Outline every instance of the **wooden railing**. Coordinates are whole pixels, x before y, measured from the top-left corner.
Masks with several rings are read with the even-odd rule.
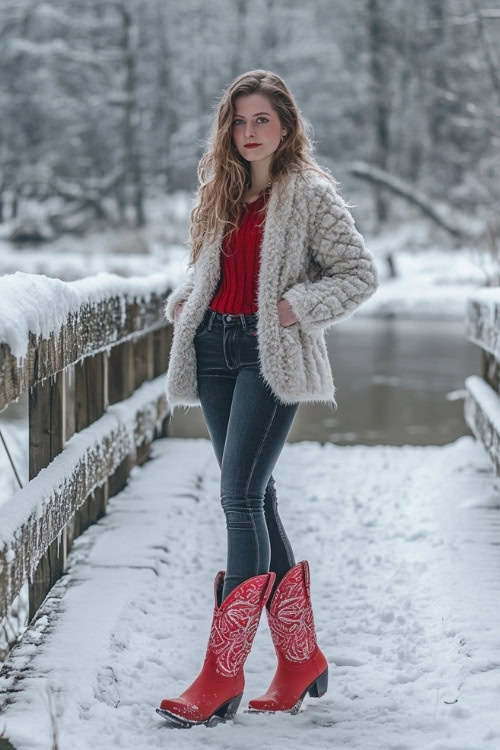
[[[473,433],[483,444],[490,456],[498,476],[500,476],[500,288],[485,287],[469,297],[466,311],[465,330],[467,338],[482,349],[482,377],[473,375],[465,379],[466,392],[464,411],[466,421]]]
[[[171,340],[171,327],[163,317],[163,301],[170,290],[165,276],[164,282],[156,275],[139,279],[112,279],[109,295],[101,291],[97,302],[84,291],[92,288],[92,277],[70,284],[73,295],[79,284],[79,298],[85,300],[69,313],[59,329],[44,337],[30,332],[24,357],[15,356],[7,343],[0,342],[0,412],[29,388],[29,482],[0,506],[0,616],[4,616],[28,578],[30,623],[47,594],[66,568],[66,560],[74,539],[106,512],[107,499],[123,489],[132,465],[146,462],[152,440],[167,435],[168,411],[164,395],[164,380]],[[53,303],[61,308],[61,284],[58,280]],[[24,275],[35,291],[38,277]]]

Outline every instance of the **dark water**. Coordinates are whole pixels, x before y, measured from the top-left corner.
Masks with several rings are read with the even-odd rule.
[[[392,444],[437,445],[452,442],[461,435],[472,434],[464,421],[463,412],[464,379],[470,374],[480,374],[481,360],[480,349],[465,339],[463,321],[376,319],[358,317],[347,321],[330,330],[327,341],[336,389],[337,411],[332,414],[324,404],[300,404],[288,441],[312,440],[342,444]],[[200,407],[187,410],[176,409],[170,425],[170,435],[175,436],[208,437]]]

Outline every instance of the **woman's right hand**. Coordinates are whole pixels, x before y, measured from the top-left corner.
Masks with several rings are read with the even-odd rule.
[[[174,310],[174,326],[176,322],[185,303],[185,299],[177,304]]]

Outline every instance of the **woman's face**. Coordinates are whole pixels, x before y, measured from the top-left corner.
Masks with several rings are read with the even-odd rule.
[[[247,160],[251,162],[256,162],[271,156],[280,144],[281,136],[287,133],[286,128],[281,127],[279,118],[272,106],[269,98],[260,94],[255,93],[237,97],[235,101],[235,114],[233,118],[232,131],[234,142],[239,153]],[[249,143],[260,144],[252,148],[246,147]]]

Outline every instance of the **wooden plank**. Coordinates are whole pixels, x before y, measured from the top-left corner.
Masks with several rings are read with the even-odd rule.
[[[135,389],[147,380],[152,380],[154,376],[154,332],[150,332],[134,340],[134,359],[135,381]]]
[[[153,356],[154,360],[153,373],[153,377],[166,373],[168,366],[168,359],[172,341],[173,333],[173,326],[169,324],[168,326],[159,328],[153,331]]]
[[[65,376],[66,402],[67,406],[66,411],[66,441],[70,440],[75,432],[75,410],[74,406],[75,400],[75,365],[70,365],[64,370]],[[67,522],[65,527],[66,531],[66,555],[69,555],[74,540],[78,534],[75,534],[75,514]]]
[[[91,357],[88,357],[75,365],[75,430],[79,432],[102,416],[108,405],[108,364],[109,358],[107,352],[101,352]],[[105,514],[105,508],[108,497],[107,481],[102,487],[91,493],[84,503],[75,513],[75,527],[73,533],[78,529],[78,536],[89,526]]]
[[[134,341],[128,340],[111,349],[108,374],[108,381],[109,403],[114,404],[127,398],[133,393],[135,385],[134,362]],[[108,482],[109,492],[109,497],[116,495],[126,486],[129,474],[133,464],[130,455],[126,455],[109,478]]]
[[[29,392],[29,480],[33,479],[44,468],[64,449],[66,417],[65,410],[65,377],[63,372],[58,372],[56,376],[36,384]],[[40,560],[29,583],[29,609],[28,620],[31,621],[47,594],[61,574],[65,566],[66,543],[61,537],[65,532],[61,529]]]
[[[75,430],[78,432],[102,416],[108,405],[108,357],[106,352],[101,352],[93,356],[86,358],[75,365]]]
[[[133,393],[135,381],[134,372],[134,346],[132,340],[128,340],[112,348],[110,355],[108,367],[108,384],[109,404],[114,404],[128,397]]]
[[[482,375],[484,379],[496,392],[500,394],[500,363],[492,353],[488,352],[483,349],[482,352]]]
[[[173,336],[173,326],[169,323],[167,326],[157,329],[153,332],[154,340],[154,378],[165,374],[167,370],[169,357]],[[155,439],[169,436],[169,421],[170,413],[169,411],[162,423],[160,428],[155,428]]]
[[[154,332],[150,332],[134,340],[134,359],[135,381],[135,388],[137,388],[144,382],[154,379]],[[148,461],[150,456],[151,440],[145,440],[142,445],[138,446],[136,456],[136,465],[143,465]]]

